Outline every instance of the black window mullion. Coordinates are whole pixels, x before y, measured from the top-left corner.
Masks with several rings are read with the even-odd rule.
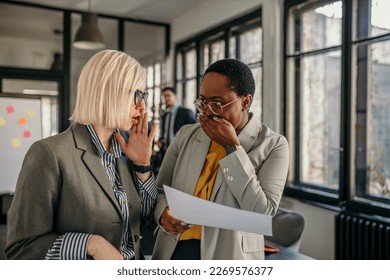
[[[200,88],[201,74],[201,70],[203,67],[203,54],[202,56],[203,51],[201,49],[201,42],[198,40],[196,43],[196,95],[194,96],[198,97],[199,95]]]
[[[241,34],[237,34],[236,37],[236,58],[237,60],[241,60]]]
[[[295,133],[294,137],[295,141],[294,150],[295,161],[294,168],[294,182],[299,184],[301,180],[300,179],[300,164],[301,160],[300,149],[300,122],[301,116],[300,112],[301,108],[301,100],[300,96],[301,86],[301,59],[299,56],[295,58],[294,69],[295,73],[294,75],[295,79],[294,83],[295,105],[295,123],[294,127]],[[294,35],[295,33],[294,42],[294,52],[299,52],[301,49],[301,19],[300,15],[294,15]]]
[[[230,55],[230,40],[231,34],[230,29],[226,29],[225,32],[224,36],[225,46],[225,58],[228,58]]]
[[[357,47],[356,53],[357,73],[356,98],[357,96],[356,107],[356,125],[360,128],[356,130],[356,173],[355,177],[356,183],[356,192],[357,196],[363,196],[366,192],[366,188],[367,180],[366,176],[367,172],[367,100],[367,91],[369,59],[368,57],[369,53],[369,49],[367,44],[362,44]],[[368,15],[370,14],[370,5],[369,1],[363,0],[359,0],[357,13],[358,37],[367,37],[370,31],[369,27],[371,21]]]
[[[339,164],[340,168],[339,179],[339,204],[343,206],[351,193],[351,181],[349,176],[351,168],[351,140],[350,130],[351,126],[351,116],[352,110],[351,105],[352,91],[351,93],[352,61],[352,17],[353,5],[351,1],[343,1],[342,35],[341,79],[341,85],[340,116],[341,123],[340,124],[340,151]]]
[[[124,19],[118,19],[118,50],[120,51],[124,51],[125,47],[124,37],[125,31],[125,23]]]

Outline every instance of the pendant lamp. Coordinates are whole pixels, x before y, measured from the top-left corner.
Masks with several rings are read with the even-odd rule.
[[[80,49],[89,50],[103,49],[105,46],[102,34],[98,27],[97,20],[97,14],[91,12],[90,0],[88,2],[89,9],[88,7],[89,12],[82,13],[82,23],[76,34],[75,39],[73,43],[73,46]]]

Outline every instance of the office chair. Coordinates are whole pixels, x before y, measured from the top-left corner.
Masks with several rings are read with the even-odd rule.
[[[265,242],[270,241],[297,252],[299,251],[300,246],[305,223],[304,217],[300,214],[296,212],[291,211],[287,209],[279,208],[276,214],[272,220],[273,236],[265,236]]]

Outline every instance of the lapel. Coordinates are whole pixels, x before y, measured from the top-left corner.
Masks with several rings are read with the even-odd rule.
[[[128,199],[128,205],[130,212],[130,215],[135,214],[139,215],[139,211],[131,211],[133,208],[136,209],[140,209],[141,205],[141,200],[140,196],[138,192],[138,188],[134,185],[136,181],[135,176],[136,176],[134,170],[130,161],[126,158],[125,162],[123,159],[124,157],[117,159],[117,168],[120,175],[122,185],[127,195]],[[130,174],[133,173],[135,174]]]
[[[238,136],[238,138],[242,147],[245,151],[247,153],[253,145],[256,140],[259,133],[260,133],[261,127],[261,122],[252,115],[251,118],[247,124]],[[215,197],[219,190],[224,180],[223,174],[221,169],[219,169],[217,175],[212,192],[210,199],[210,201],[214,201]]]
[[[81,159],[87,169],[96,181],[101,189],[106,195],[112,203],[118,213],[120,217],[122,217],[120,208],[111,185],[102,165],[101,160],[98,156],[88,133],[86,126],[77,123],[72,126],[72,131],[75,142],[76,148],[80,150],[84,151],[81,156]]]
[[[211,141],[209,137],[208,137],[200,127],[199,132],[195,137],[194,144],[195,144],[193,149],[191,149],[191,157],[187,160],[191,161],[191,169],[187,171],[186,183],[184,185],[185,187],[184,192],[192,195],[196,187],[197,182],[201,173],[210,145]]]

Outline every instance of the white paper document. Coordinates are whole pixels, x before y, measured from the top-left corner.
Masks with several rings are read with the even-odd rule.
[[[254,233],[271,236],[272,234],[272,217],[267,215],[252,212],[234,208],[211,202],[203,199],[198,198],[183,192],[177,190],[171,187],[164,185],[164,189],[170,210],[171,214],[175,217],[189,224],[194,224],[220,228]]]

